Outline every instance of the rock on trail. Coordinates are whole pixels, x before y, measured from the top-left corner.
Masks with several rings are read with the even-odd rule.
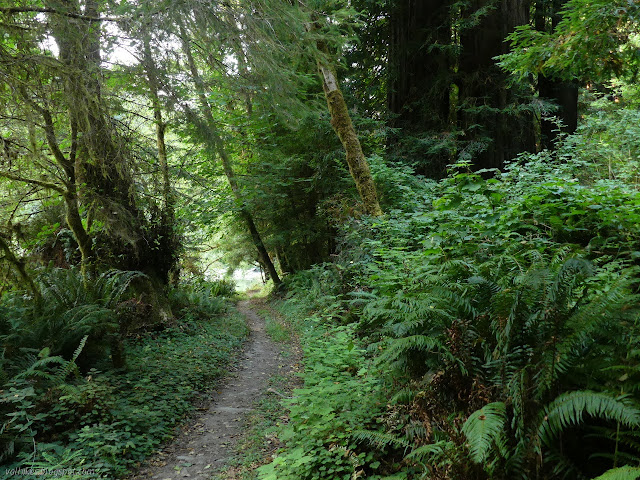
[[[263,321],[251,308],[252,301],[243,301],[238,304],[239,311],[246,316],[251,332],[241,356],[240,363],[237,370],[218,391],[211,394],[211,403],[192,419],[191,423],[168,445],[160,452],[145,463],[130,479],[141,480],[178,480],[184,478],[190,478],[196,480],[209,480],[214,473],[223,467],[232,454],[235,441],[243,432],[243,416],[251,410],[258,397],[266,392],[268,379],[280,370],[286,368],[280,356],[280,349],[266,334]]]

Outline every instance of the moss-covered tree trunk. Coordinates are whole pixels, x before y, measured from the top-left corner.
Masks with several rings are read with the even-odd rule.
[[[22,281],[31,291],[36,299],[40,299],[41,297],[40,291],[32,278],[28,273],[26,269],[25,262],[23,259],[17,257],[10,246],[8,241],[4,239],[0,235],[0,249],[4,254],[3,259],[9,262],[16,270]]]
[[[323,82],[323,87],[331,118],[331,125],[340,139],[346,153],[346,159],[350,173],[355,183],[363,204],[365,212],[369,215],[376,216],[382,215],[382,211],[378,200],[375,186],[368,163],[365,157],[359,140],[352,122],[348,109],[333,69],[319,60],[318,66]]]
[[[338,136],[345,150],[348,167],[364,206],[365,213],[372,216],[382,215],[382,210],[379,203],[375,186],[370,169],[351,119],[346,102],[340,88],[336,73],[332,66],[328,62],[328,48],[320,39],[317,43],[318,53],[317,66],[321,78],[329,112],[331,116],[331,125]],[[317,22],[306,25],[307,30],[311,32],[319,30]]]

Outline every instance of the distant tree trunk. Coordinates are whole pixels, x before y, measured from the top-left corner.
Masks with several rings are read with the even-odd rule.
[[[184,51],[192,78],[198,90],[198,97],[206,119],[206,127],[209,139],[221,161],[224,172],[234,196],[240,205],[240,216],[246,224],[261,261],[266,268],[275,285],[279,286],[282,282],[269,255],[251,214],[244,201],[232,164],[231,159],[218,132],[212,110],[204,94],[204,83],[201,78],[198,70],[183,26],[179,25]]]
[[[155,257],[154,268],[164,284],[169,283],[170,274],[176,266],[176,255],[177,244],[174,233],[175,219],[175,199],[172,191],[170,177],[165,135],[167,125],[163,118],[159,94],[160,90],[157,67],[152,54],[150,42],[150,35],[146,25],[142,34],[143,38],[143,63],[147,79],[154,117],[157,151],[161,177],[162,203],[158,239],[159,243]]]
[[[541,118],[541,148],[553,149],[560,133],[574,133],[577,127],[578,111],[578,87],[572,83],[547,77],[541,73],[538,77],[538,88],[539,96],[549,100],[556,104],[559,109],[555,116],[563,123],[562,128],[559,129],[555,122]],[[566,0],[537,0],[536,7],[535,27],[539,31],[550,31],[555,28],[560,20],[560,11]]]
[[[413,148],[410,139],[449,130],[450,94],[453,78],[451,54],[446,48],[451,46],[451,0],[396,0],[391,3],[389,14],[389,34],[387,101],[388,110],[392,114],[388,124],[400,131],[391,137],[390,153],[394,156],[409,156],[419,162],[418,168],[420,172],[436,177],[442,175],[449,160],[447,152],[438,153],[427,153],[425,149]]]
[[[470,15],[482,9],[487,9],[478,26],[466,30],[461,33],[461,52],[459,72],[460,83],[461,127],[465,132],[465,139],[472,143],[485,144],[484,151],[472,154],[475,168],[501,168],[506,161],[514,157],[520,152],[533,150],[535,146],[534,124],[532,115],[520,109],[506,109],[510,105],[517,105],[519,100],[514,92],[506,87],[506,74],[496,66],[494,57],[508,51],[508,45],[505,41],[506,36],[513,31],[516,26],[528,23],[529,17],[530,0],[473,0],[468,7],[462,11],[463,15]]]

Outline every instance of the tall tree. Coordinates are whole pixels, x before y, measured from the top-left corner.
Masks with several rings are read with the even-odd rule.
[[[365,213],[372,216],[382,215],[382,210],[379,203],[375,186],[368,163],[353,124],[349,110],[340,87],[337,75],[327,43],[322,37],[316,37],[317,50],[316,57],[317,66],[331,118],[331,124],[339,138],[345,150],[348,167],[362,201]],[[306,30],[312,34],[317,34],[321,28],[317,13],[311,12],[310,21],[304,23]]]
[[[501,168],[505,162],[523,151],[535,150],[534,121],[526,90],[527,84],[507,87],[507,76],[499,69],[494,58],[508,51],[507,37],[517,26],[529,24],[530,0],[472,0],[461,11],[461,16],[467,20],[460,33],[460,46],[461,50],[457,77],[460,86],[459,103],[459,126],[468,144],[473,164],[478,168]]]
[[[2,164],[0,175],[58,194],[65,204],[66,220],[81,253],[81,262],[85,270],[97,261],[105,266],[142,270],[155,277],[158,256],[157,235],[150,227],[149,213],[140,200],[141,185],[137,185],[134,177],[138,162],[133,153],[133,145],[124,138],[125,125],[112,114],[114,104],[111,87],[105,88],[105,69],[101,53],[105,46],[102,23],[116,19],[104,15],[105,4],[94,1],[50,0],[42,6],[0,8],[6,22],[0,22],[0,28],[6,30],[7,48],[0,48],[2,85],[12,93],[1,114],[12,121],[3,125],[12,141],[19,146],[19,161]]]
[[[556,116],[561,122],[560,129],[556,123],[545,116],[541,119],[541,148],[553,149],[560,132],[569,133],[574,133],[577,127],[578,115],[578,87],[577,82],[564,80],[556,75],[540,73],[537,78],[539,96],[554,103],[558,109]],[[537,0],[535,6],[535,29],[541,32],[552,32],[556,29],[561,18],[561,9],[567,0]]]
[[[211,149],[218,157],[232,192],[238,203],[240,216],[246,224],[259,256],[259,261],[267,271],[276,286],[281,285],[281,280],[262,239],[251,213],[248,208],[233,167],[231,157],[220,134],[218,124],[215,119],[212,108],[206,96],[206,86],[197,67],[186,28],[180,23],[180,36],[192,82],[196,88],[201,110],[204,116],[202,120],[198,118],[188,106],[186,108],[192,121],[200,128],[204,139],[208,142]]]
[[[450,161],[449,155],[450,145],[445,141],[439,143],[438,139],[447,139],[438,133],[450,130],[452,109],[457,107],[451,104],[451,94],[454,87],[452,77],[455,66],[455,55],[452,34],[451,1],[429,0],[418,2],[411,0],[397,0],[390,3],[388,13],[388,45],[387,107],[390,115],[389,124],[393,129],[398,129],[398,135],[392,135],[391,140],[393,144],[390,152],[392,156],[409,157],[420,165],[417,170],[432,175],[439,176]],[[424,136],[434,135],[432,149],[425,148]]]

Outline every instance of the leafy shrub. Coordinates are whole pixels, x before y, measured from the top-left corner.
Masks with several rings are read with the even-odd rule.
[[[17,433],[28,437],[12,453],[13,462],[8,468],[72,469],[78,473],[83,469],[92,471],[90,478],[111,478],[123,475],[134,465],[152,452],[173,433],[174,426],[192,407],[191,401],[198,392],[210,388],[246,335],[247,328],[239,314],[230,314],[225,317],[210,318],[206,321],[195,321],[193,328],[169,328],[159,333],[149,333],[127,342],[128,370],[124,372],[90,370],[86,376],[61,374],[73,369],[61,359],[43,359],[31,369],[39,374],[20,375],[10,382],[2,397],[4,408],[10,419],[3,427],[5,434]],[[34,382],[29,378],[56,378],[55,382]],[[46,371],[48,364],[59,365],[58,371]],[[62,478],[76,478],[71,474]]]
[[[355,220],[344,229],[343,250],[334,263],[314,268],[287,280],[294,299],[319,312],[323,328],[333,332],[356,321],[354,335],[362,339],[384,376],[373,390],[387,389],[389,408],[365,420],[371,425],[351,434],[376,459],[397,461],[384,472],[418,478],[580,478],[639,460],[638,438],[638,332],[637,261],[640,249],[639,191],[634,182],[598,178],[598,166],[575,154],[575,142],[552,153],[526,154],[503,171],[471,172],[464,163],[456,166],[449,177],[426,187],[416,187],[407,211],[392,211],[384,218]]]
[[[204,320],[224,312],[227,307],[227,301],[225,297],[229,297],[235,294],[235,285],[227,280],[224,279],[211,282],[195,282],[190,284],[182,285],[169,291],[169,298],[174,314],[179,318],[184,320],[189,319],[199,319]]]
[[[355,344],[354,325],[331,328],[324,327],[317,317],[306,319],[299,324],[306,365],[302,377],[305,386],[293,391],[292,398],[284,401],[289,413],[290,423],[279,431],[278,437],[288,448],[274,458],[271,463],[258,469],[261,478],[265,480],[278,479],[306,480],[334,478],[349,479],[356,475],[374,471],[381,465],[374,460],[372,455],[359,450],[352,437],[354,431],[368,424],[381,413],[385,403],[377,387],[379,380],[367,365],[363,351]],[[375,475],[367,478],[381,478]]]

